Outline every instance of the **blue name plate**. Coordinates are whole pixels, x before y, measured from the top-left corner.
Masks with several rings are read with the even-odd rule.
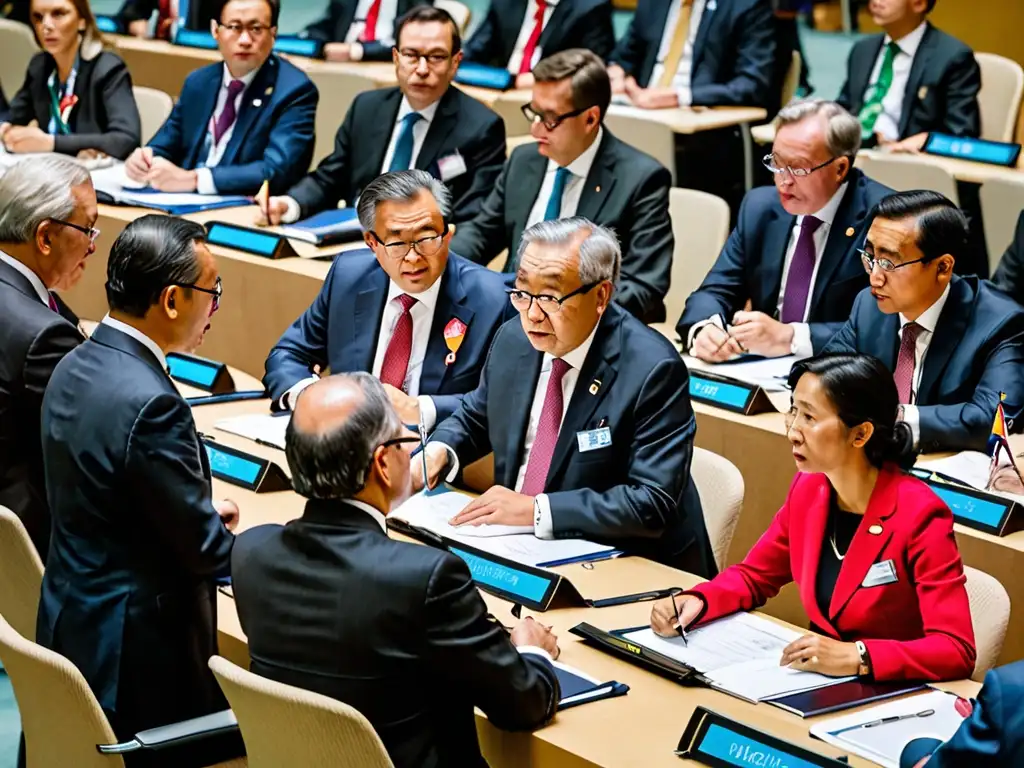
[[[1016,165],[1021,151],[1021,145],[1017,144],[991,141],[972,138],[956,137],[938,133],[930,133],[923,152],[934,155],[1010,167]]]
[[[277,465],[266,459],[216,443],[204,438],[203,443],[209,462],[212,476],[224,481],[258,493],[291,489],[290,480]]]
[[[169,353],[166,358],[171,377],[176,380],[205,391],[218,394],[224,394],[235,391],[235,386],[232,378],[225,364],[196,356],[178,353]]]
[[[512,87],[514,81],[512,75],[507,69],[468,62],[463,62],[459,67],[455,77],[455,82],[464,85],[499,90],[506,90]]]
[[[998,536],[1006,535],[1017,528],[1009,524],[1020,516],[1014,514],[1018,505],[1010,499],[963,486],[955,485],[945,482],[923,469],[914,469],[912,473],[921,478],[950,509],[956,522]]]
[[[323,49],[323,42],[313,39],[307,39],[289,36],[290,37],[278,37],[273,47],[274,52],[313,58],[321,57]],[[174,38],[174,43],[183,46],[211,50],[217,50],[217,41],[209,32],[184,28],[178,28]]]
[[[758,401],[763,398],[756,398],[759,391],[757,386],[727,379],[702,371],[692,370],[689,376],[689,388],[691,399],[742,414],[753,414]]]
[[[277,234],[217,221],[207,223],[207,238],[209,243],[272,259],[295,257],[296,253],[286,238]]]
[[[213,50],[217,50],[217,43],[213,36],[209,32],[189,29],[180,26],[175,35],[173,42],[177,45],[203,49]]]
[[[557,585],[558,577],[553,574],[536,573],[525,570],[522,566],[516,566],[497,561],[494,557],[476,553],[455,545],[450,545],[448,550],[465,561],[475,582],[482,587],[497,594],[501,597],[533,608],[544,604]]]

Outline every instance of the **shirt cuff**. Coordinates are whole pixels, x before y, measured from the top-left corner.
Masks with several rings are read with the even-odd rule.
[[[301,209],[299,203],[293,198],[285,195],[284,200],[287,206],[286,210],[280,219],[283,224],[290,224],[298,221],[301,215]]]
[[[813,355],[813,348],[810,331],[809,324],[805,323],[790,323],[789,325],[793,331],[793,337],[790,352],[799,359],[809,357]]]
[[[516,649],[520,654],[532,654],[540,656],[544,658],[549,662],[553,662],[554,661],[550,654],[545,650],[537,646],[517,646]]]
[[[437,418],[436,407],[431,397],[427,396],[418,396],[417,399],[419,406],[421,418],[425,428],[428,433],[432,431],[436,423]]]
[[[318,381],[318,377],[313,376],[306,379],[301,380],[294,385],[282,395],[279,401],[279,405],[282,409],[291,410],[297,397],[305,388]]]
[[[907,404],[902,406],[903,417],[902,419],[910,428],[913,440],[913,448],[917,450],[920,438],[920,417],[918,408],[914,405]]]
[[[364,54],[364,49],[362,44],[358,42],[353,42],[349,44],[349,56],[351,61],[356,62],[362,61]]]
[[[446,482],[453,483],[458,474],[460,466],[458,457],[454,450],[448,445],[442,442],[436,441],[428,441],[427,448],[431,445],[439,445],[447,451],[450,463],[452,467],[445,479]]]
[[[547,494],[542,493],[535,496],[534,534],[537,538],[549,540],[554,539],[553,523],[550,505]]]
[[[206,195],[216,195],[218,191],[213,179],[212,172],[209,168],[196,168],[196,193]]]
[[[688,107],[692,106],[692,89],[689,87],[681,87],[676,90],[679,107]]]
[[[694,324],[691,327],[688,334],[686,348],[689,355],[693,356],[693,346],[695,338],[702,328],[710,324],[714,324],[722,330],[726,330],[724,320],[721,315],[714,315],[712,317]]]

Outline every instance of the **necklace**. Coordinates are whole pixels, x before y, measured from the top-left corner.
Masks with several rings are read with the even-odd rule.
[[[838,514],[833,517],[832,531],[830,537],[830,543],[836,557],[839,561],[843,561],[847,553],[841,554],[840,553],[837,546],[836,537],[836,533]]]

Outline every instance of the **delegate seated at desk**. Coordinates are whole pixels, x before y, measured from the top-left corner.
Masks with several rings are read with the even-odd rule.
[[[1011,243],[999,261],[997,268],[991,279],[992,285],[1010,296],[1019,304],[1024,304],[1024,211],[1022,211],[1018,219],[1013,239]]]
[[[875,356],[892,371],[899,391],[902,417],[912,428],[915,446],[922,452],[970,450],[985,451],[1000,396],[1007,419],[1016,422],[1024,411],[1024,308],[976,277],[961,278],[953,274],[955,262],[966,250],[968,227],[966,217],[952,202],[936,192],[920,191],[893,194],[879,202],[862,257],[872,285],[857,297],[849,320],[826,346],[825,352],[858,352]]]
[[[759,608],[789,582],[796,582],[813,632],[793,641],[783,652],[780,664],[833,676],[856,675],[880,680],[956,680],[972,675],[976,653],[962,561],[954,539],[952,513],[927,485],[900,469],[913,463],[906,427],[895,420],[899,399],[891,375],[879,361],[866,355],[825,355],[796,364],[789,378],[794,400],[787,418],[787,430],[798,471],[785,502],[768,529],[741,563],[730,567],[709,582],[655,604],[651,615],[652,628],[664,637],[735,612]]]
[[[514,289],[509,298],[521,317],[505,324],[494,339],[478,388],[467,395],[454,415],[439,425],[427,445],[428,483],[432,488],[438,478],[454,479],[460,469],[493,451],[496,484],[453,518],[454,525],[491,523],[532,526],[537,538],[585,538],[609,544],[629,554],[643,556],[692,573],[709,576],[715,569],[699,499],[690,471],[696,420],[690,404],[687,369],[671,343],[611,302],[621,263],[619,246],[611,231],[579,217],[538,223],[522,234]]]
[[[283,191],[304,174],[312,158],[318,93],[315,85],[296,66],[272,53],[279,14],[279,0],[225,0],[217,21],[210,24],[224,62],[200,68],[189,75],[170,116],[147,146],[135,151],[124,166],[129,178],[164,192],[255,195],[266,180],[272,193]]]
[[[286,436],[286,454],[296,492],[308,499],[302,517],[285,525],[262,525],[240,535],[232,556],[233,591],[254,674],[344,701],[367,717],[397,768],[429,766],[485,766],[477,739],[473,706],[479,706],[496,727],[512,730],[535,729],[552,718],[561,694],[550,660],[558,655],[557,637],[531,617],[518,622],[509,635],[490,616],[464,561],[447,551],[388,538],[385,517],[410,495],[410,455],[420,438],[409,437],[380,383],[366,373],[335,375],[311,385],[298,399]]]
[[[287,191],[287,196],[270,198],[261,223],[289,223],[335,207],[341,199],[354,206],[363,188],[381,173],[415,168],[424,170],[446,183],[452,194],[451,222],[457,224],[473,217],[501,170],[506,151],[505,126],[496,113],[451,85],[461,60],[461,38],[457,27],[447,11],[418,5],[399,20],[397,27],[398,42],[393,55],[398,86],[360,93],[351,104],[336,136],[334,152],[320,162],[317,168]]]
[[[162,0],[125,0],[117,14],[117,18],[122,24],[128,34],[137,37],[154,37],[158,39],[170,39],[174,21],[178,21],[184,28],[203,31],[209,29],[210,21],[219,18],[218,11],[224,0],[188,0],[186,16],[181,18],[175,15],[182,5],[181,0],[177,2],[166,2]],[[151,31],[150,23],[155,13],[154,25]]]
[[[305,28],[300,36],[324,42],[324,58],[329,61],[389,61],[392,57],[392,47],[398,38],[397,29],[399,19],[417,5],[433,5],[433,0],[329,0],[323,16]]]

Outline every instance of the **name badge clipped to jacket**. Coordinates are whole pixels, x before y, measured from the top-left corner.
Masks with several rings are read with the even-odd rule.
[[[465,161],[461,154],[456,150],[453,154],[440,158],[437,162],[441,181],[446,182],[467,172],[467,166]]]
[[[867,573],[861,585],[864,588],[868,588],[896,583],[898,579],[893,559],[889,559],[884,561],[873,564]]]
[[[578,444],[578,449],[580,453],[588,452],[609,446],[612,444],[611,432],[609,427],[602,427],[595,429],[576,432],[576,436]]]

